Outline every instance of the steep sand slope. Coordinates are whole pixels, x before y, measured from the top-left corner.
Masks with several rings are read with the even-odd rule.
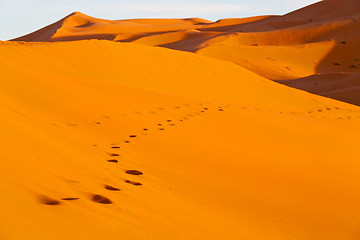
[[[358,224],[360,220],[359,163],[360,152],[358,145],[360,108],[303,92],[264,79],[234,64],[190,53],[138,45],[93,40],[61,43],[0,43],[0,68],[2,73],[0,95],[2,166],[0,171],[1,211],[0,239],[235,239],[359,239]]]
[[[308,77],[298,79],[290,81],[285,80],[283,81],[277,81],[288,86],[300,89],[303,89],[312,93],[336,99],[353,104],[360,105],[360,97],[359,93],[360,87],[360,74],[350,73],[344,73],[340,72],[338,73],[320,74],[312,75]]]

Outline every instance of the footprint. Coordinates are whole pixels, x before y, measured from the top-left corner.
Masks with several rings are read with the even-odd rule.
[[[159,128],[159,130],[161,130],[162,131],[166,129],[163,128]]]
[[[142,175],[143,173],[141,171],[135,170],[127,170],[125,173],[133,175]]]
[[[137,135],[131,135],[128,137],[133,138],[137,137],[135,136]]]
[[[75,197],[71,198],[71,197],[67,198],[62,198],[62,200],[69,201],[77,200],[80,198]]]
[[[119,149],[121,147],[117,146],[111,146],[111,148],[115,149]]]
[[[109,162],[114,163],[118,163],[118,160],[114,159],[110,159],[112,160],[106,160]]]
[[[167,120],[167,122],[171,122],[173,120]]]
[[[120,191],[120,189],[109,185],[105,185],[105,189],[112,191]]]
[[[111,204],[112,202],[109,198],[96,194],[94,194],[91,199],[94,202],[104,204]]]
[[[121,156],[119,154],[115,153],[107,153],[111,156]]]
[[[55,199],[50,198],[46,196],[41,196],[40,201],[42,203],[46,205],[60,205],[60,201],[59,201]]]
[[[125,182],[136,186],[140,186],[143,184],[138,182],[127,180],[125,180]]]
[[[146,128],[143,129],[144,131],[148,131],[148,129]]]

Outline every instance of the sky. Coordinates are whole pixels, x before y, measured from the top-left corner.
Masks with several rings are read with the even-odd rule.
[[[78,11],[94,17],[115,20],[137,18],[183,18],[198,17],[214,21],[223,18],[238,18],[262,15],[281,15],[305,6],[320,1],[318,0],[217,0],[144,0],[0,0],[0,40],[7,40],[27,34],[59,20],[74,11]]]

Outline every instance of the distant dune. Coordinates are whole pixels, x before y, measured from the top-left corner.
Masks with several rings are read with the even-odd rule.
[[[38,31],[12,41],[0,42],[0,116],[1,165],[0,172],[0,239],[9,240],[37,239],[138,240],[208,240],[271,239],[276,240],[332,239],[358,240],[360,219],[359,164],[360,107],[345,102],[360,104],[357,60],[356,19],[360,4],[355,1],[323,1],[283,16],[264,16],[242,19],[225,19],[213,22],[202,19],[142,19],[114,21],[98,19],[76,12],[57,22]],[[292,87],[303,89],[326,97],[315,95]]]
[[[317,74],[327,74],[336,72],[347,73],[360,73],[360,57],[358,53],[360,49],[359,34],[357,30],[360,26],[360,2],[355,0],[344,0],[340,6],[337,0],[325,0],[282,16],[264,16],[241,19],[224,19],[214,22],[196,18],[188,19],[138,19],[113,21],[94,18],[78,12],[73,13],[56,23],[28,35],[15,39],[17,41],[70,41],[88,39],[100,39],[121,42],[132,42],[152,46],[159,46],[179,50],[193,52],[233,62],[269,79],[276,80],[291,80],[306,77]],[[360,91],[352,91],[339,100],[357,104],[359,100],[353,101],[360,95]],[[304,88],[303,90],[311,91],[311,89]]]

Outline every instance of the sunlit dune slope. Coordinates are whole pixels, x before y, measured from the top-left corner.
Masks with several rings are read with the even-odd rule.
[[[358,147],[360,109],[352,105],[313,95],[269,81],[232,63],[189,53],[128,43],[92,40],[60,43],[19,43],[5,42],[0,45],[1,86],[0,91],[1,180],[0,239],[9,239],[217,239],[359,239],[358,224],[360,220],[359,169],[360,151]]]

